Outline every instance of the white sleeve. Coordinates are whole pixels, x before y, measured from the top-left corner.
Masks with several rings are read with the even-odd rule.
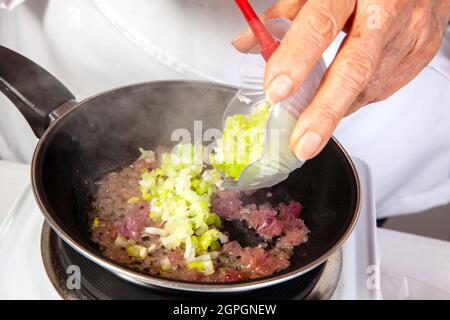
[[[446,30],[442,42],[440,49],[430,64],[430,67],[434,69],[439,72],[449,80],[450,80],[450,24]]]
[[[0,0],[0,9],[12,10],[13,9],[20,4],[26,1],[27,0]]]

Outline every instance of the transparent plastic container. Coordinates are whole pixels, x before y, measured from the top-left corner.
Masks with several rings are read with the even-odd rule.
[[[238,179],[227,178],[223,183],[223,188],[244,190],[270,187],[286,179],[291,172],[300,167],[303,163],[292,152],[289,145],[289,138],[299,116],[312,100],[318,88],[326,68],[323,58],[321,58],[298,91],[287,99],[273,106],[266,128],[264,152],[260,159],[248,165],[242,172]],[[240,88],[237,94],[231,101],[224,112],[223,123],[227,117],[237,114],[251,114],[260,103],[266,101],[263,85],[264,71],[266,63],[256,48],[245,57],[240,69]],[[267,28],[274,37],[281,40],[290,26],[290,21],[283,19],[275,19],[265,23]]]

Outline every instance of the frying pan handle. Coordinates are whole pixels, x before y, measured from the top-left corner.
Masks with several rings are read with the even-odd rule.
[[[7,48],[0,46],[0,91],[4,93],[16,106],[25,118],[38,138],[42,136],[50,123],[50,115],[54,109],[75,98],[71,92],[58,80],[41,67],[23,56]]]

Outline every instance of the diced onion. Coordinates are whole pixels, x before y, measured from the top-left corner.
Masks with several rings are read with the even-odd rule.
[[[164,257],[161,261],[161,267],[164,271],[168,271],[171,267],[171,263],[169,259],[167,258],[169,257]]]
[[[149,248],[148,246],[148,253],[150,253],[154,251],[157,247],[157,245],[156,244],[152,244],[152,246],[151,244]]]
[[[142,193],[141,199],[149,203],[149,217],[159,224],[160,228],[149,227],[144,229],[145,234],[160,235],[159,242],[162,247],[168,250],[174,250],[184,245],[184,258],[191,266],[204,272],[203,263],[192,264],[195,260],[197,255],[205,254],[220,247],[219,241],[223,243],[228,241],[228,237],[222,234],[217,228],[221,226],[221,220],[219,216],[211,212],[211,197],[213,193],[220,185],[222,181],[222,177],[216,169],[206,169],[202,157],[204,150],[202,145],[179,144],[173,148],[172,153],[163,153],[160,157],[160,167],[151,171],[143,173],[139,182],[139,186]],[[214,272],[214,267],[211,261],[211,256],[204,256],[207,272]],[[171,267],[166,260],[160,264],[163,270]]]
[[[141,153],[141,155],[139,159],[144,159],[146,163],[150,163],[156,161],[156,159],[154,151],[150,150],[144,150],[143,148],[139,148],[139,150]]]
[[[209,254],[212,260],[213,259],[217,259],[220,253],[216,251],[213,251],[209,253]]]
[[[195,258],[194,261],[201,261],[203,262],[212,260],[211,259],[211,257],[209,253],[207,254],[201,255]]]
[[[148,227],[144,229],[144,232],[151,235],[161,235],[162,233],[162,229],[153,227]]]
[[[116,246],[120,247],[125,248],[129,245],[132,244],[134,244],[134,241],[132,240],[128,240],[128,239],[120,235],[116,237],[115,242],[114,242]]]
[[[222,244],[226,243],[227,241],[228,243],[229,237],[222,233],[218,233],[220,234],[217,234],[217,237]]]
[[[194,255],[195,257],[195,251],[193,250],[193,246],[192,241],[190,237],[187,237],[186,240],[184,258],[188,261],[190,261],[191,260]]]
[[[203,261],[204,267],[204,271],[203,271],[206,276],[212,275],[214,272],[214,266],[212,262],[213,261],[205,261],[204,263]]]
[[[210,155],[210,161],[213,167],[224,173],[226,177],[231,177],[237,180],[245,168],[250,164],[258,160],[263,156],[267,122],[269,118],[272,108],[270,104],[266,102],[261,102],[251,114],[236,114],[232,116],[228,116],[225,120],[222,138],[217,139],[217,145]]]

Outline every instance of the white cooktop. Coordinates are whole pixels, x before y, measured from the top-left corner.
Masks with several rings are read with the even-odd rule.
[[[41,228],[44,220],[34,200],[29,184],[27,184],[22,191],[7,214],[0,220],[0,299],[61,299],[48,279],[41,259],[40,242]],[[343,268],[339,284],[332,299],[381,299],[381,292],[378,287],[370,285],[375,283],[373,272],[379,269],[379,259],[376,236],[376,224],[374,200],[370,173],[367,165],[358,159],[354,159],[361,182],[362,196],[361,216],[354,231],[343,247]]]

